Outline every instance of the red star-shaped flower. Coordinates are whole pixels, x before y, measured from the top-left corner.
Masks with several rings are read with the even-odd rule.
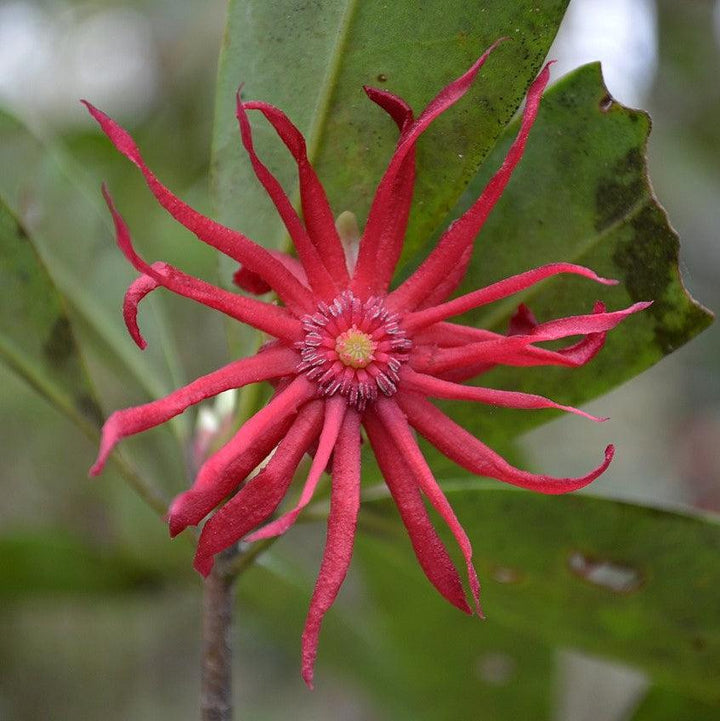
[[[481,614],[471,544],[417,445],[413,429],[450,458],[473,473],[545,493],[563,493],[583,487],[599,476],[612,460],[613,446],[608,446],[602,465],[582,478],[553,478],[516,469],[433,405],[427,397],[464,400],[520,409],[554,408],[591,416],[536,395],[462,384],[494,365],[576,367],[587,363],[602,347],[606,332],[648,303],[609,313],[597,303],[593,313],[538,323],[524,306],[519,307],[507,336],[450,322],[449,318],[521,291],[546,278],[567,272],[605,284],[615,283],[573,263],[557,263],[536,268],[448,301],[467,270],[474,240],[520,160],[550,72],[546,66],[529,89],[520,129],[503,163],[473,206],[449,227],[417,271],[391,291],[390,284],[401,250],[413,193],[416,142],[432,121],[465,94],[494,45],[467,72],[438,93],[416,120],[405,101],[385,91],[366,87],[366,94],[392,117],[400,131],[397,147],[376,192],[355,260],[345,252],[323,189],[308,159],[302,134],[279,109],[262,102],[236,101],[243,144],[256,174],[273,201],[294,242],[298,259],[262,248],[243,235],[197,213],[168,190],[147,167],[130,135],[93,105],[86,105],[116,148],[138,167],[161,206],[199,238],[242,265],[234,279],[243,289],[260,293],[272,289],[283,304],[279,306],[215,287],[162,262],[148,264],[134,250],[127,227],[105,189],[121,250],[141,275],[128,289],[123,312],[130,334],[141,348],[146,346],[137,325],[137,304],[151,291],[161,286],[218,310],[275,338],[254,356],[230,363],[157,401],[113,413],[105,424],[99,455],[91,474],[99,474],[111,450],[122,438],[161,424],[197,403],[226,390],[268,380],[276,387],[271,401],[243,425],[233,438],[203,464],[192,487],[174,499],[168,515],[172,536],[214,512],[202,528],[194,567],[205,576],[211,571],[214,555],[242,539],[253,541],[285,533],[312,498],[324,469],[331,464],[332,483],[326,547],[303,635],[303,677],[311,685],[321,622],[340,589],[350,562],[360,501],[360,445],[363,425],[426,576],[448,601],[465,612]],[[258,110],[269,121],[298,164],[303,221],[272,174],[255,153],[247,111]],[[451,530],[464,556],[472,604],[468,604],[461,579],[427,514],[426,498]],[[313,460],[297,506],[269,522],[288,489],[299,462],[309,449],[314,449]],[[579,335],[583,339],[557,351],[536,344]],[[257,475],[245,479],[275,451]]]

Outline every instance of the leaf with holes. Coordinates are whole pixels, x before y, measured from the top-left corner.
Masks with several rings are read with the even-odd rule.
[[[687,516],[584,496],[549,497],[464,482],[446,486],[448,497],[473,542],[477,567],[483,587],[482,600],[487,621],[458,620],[468,637],[481,643],[485,626],[497,624],[559,647],[569,647],[640,668],[663,686],[720,707],[720,617],[717,613],[717,590],[720,586],[720,526],[716,519]],[[366,580],[382,594],[390,616],[406,614],[407,597],[427,608],[424,631],[430,634],[436,609],[441,603],[414,563],[400,523],[381,524],[379,519],[358,536],[358,555]],[[368,500],[365,510],[389,521],[395,512],[390,499]],[[405,582],[397,583],[397,573],[403,573]]]
[[[379,718],[419,721],[452,721],[475,718],[480,707],[484,717],[502,719],[519,718],[540,721],[552,718],[553,684],[555,679],[554,650],[546,643],[497,625],[474,623],[480,633],[470,633],[463,617],[438,596],[414,591],[415,567],[408,564],[401,544],[390,544],[380,541],[385,561],[373,569],[373,587],[367,588],[356,563],[349,574],[348,585],[324,621],[324,634],[317,661],[323,669],[318,691],[326,689],[333,676],[347,677],[377,703]],[[274,644],[289,650],[291,663],[298,643],[298,631],[306,614],[307,596],[311,593],[314,561],[307,555],[307,548],[321,543],[319,528],[304,528],[306,544],[286,537],[266,555],[260,565],[251,567],[237,590],[249,624],[258,619]],[[401,602],[403,589],[413,594],[410,603],[406,594]]]

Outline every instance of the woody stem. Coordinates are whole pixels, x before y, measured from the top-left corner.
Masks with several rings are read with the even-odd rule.
[[[229,562],[234,554],[234,549],[229,549],[230,553],[219,554],[213,569],[204,582],[203,605],[202,611],[203,621],[202,627],[203,641],[201,687],[201,721],[232,721],[232,700],[231,683],[232,667],[231,640],[234,581],[237,576],[228,570]]]

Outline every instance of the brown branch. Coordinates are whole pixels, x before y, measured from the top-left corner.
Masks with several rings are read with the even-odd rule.
[[[201,721],[232,721],[232,696],[231,685],[232,665],[231,642],[234,580],[236,576],[228,571],[228,563],[235,553],[234,548],[218,556],[212,571],[204,583],[203,606],[203,642],[201,692]]]

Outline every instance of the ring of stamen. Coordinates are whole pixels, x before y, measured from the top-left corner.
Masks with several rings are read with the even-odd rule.
[[[317,312],[302,319],[305,338],[296,344],[302,359],[296,370],[317,383],[320,395],[331,396],[337,393],[346,397],[350,405],[362,410],[381,393],[389,397],[396,393],[400,367],[407,359],[412,343],[399,323],[399,314],[388,312],[380,298],[372,297],[363,302],[348,290],[329,304],[319,302]]]

